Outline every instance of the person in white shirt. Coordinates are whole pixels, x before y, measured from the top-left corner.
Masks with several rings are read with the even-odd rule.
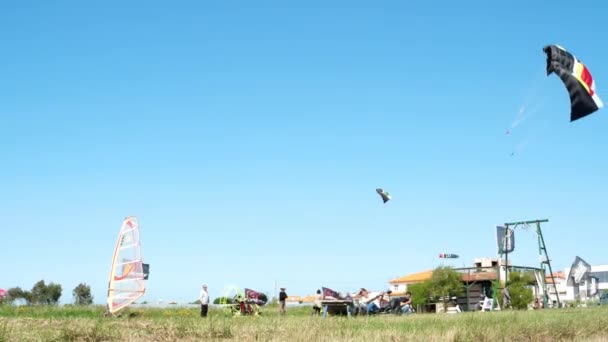
[[[201,290],[199,300],[200,298],[201,306],[201,317],[206,317],[208,312],[209,300],[209,296],[207,290],[207,285],[203,285]]]
[[[321,311],[322,307],[322,305],[323,295],[322,295],[320,290],[317,290],[315,295],[314,298],[313,310],[313,314],[319,315]]]
[[[368,314],[372,314],[378,312],[380,308],[380,299],[384,296],[385,292],[368,292],[365,288],[361,288],[359,295],[360,310]]]

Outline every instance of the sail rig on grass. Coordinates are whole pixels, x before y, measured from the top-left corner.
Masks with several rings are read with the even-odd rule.
[[[119,234],[114,252],[110,274],[107,302],[108,312],[113,315],[134,302],[145,294],[145,281],[148,277],[149,264],[143,264],[141,254],[140,228],[136,217],[132,216],[124,220]]]

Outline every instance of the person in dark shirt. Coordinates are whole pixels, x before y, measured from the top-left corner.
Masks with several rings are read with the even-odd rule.
[[[285,291],[286,289],[284,288],[280,288],[281,292],[279,294],[279,300],[280,314],[283,315],[284,315],[286,311],[285,308],[286,304],[286,300],[288,296]]]
[[[412,301],[411,292],[409,291],[407,291],[404,298],[403,298],[401,303],[400,304],[401,308],[401,312],[404,314],[408,314],[413,312],[412,305]]]

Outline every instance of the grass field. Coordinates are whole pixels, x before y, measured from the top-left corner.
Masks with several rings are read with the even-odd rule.
[[[421,314],[405,316],[386,315],[367,317],[329,317],[325,319],[309,316],[310,308],[292,308],[285,317],[278,316],[276,308],[263,308],[262,317],[226,317],[220,310],[212,310],[209,317],[202,319],[196,309],[187,308],[127,310],[121,318],[103,318],[103,307],[80,308],[72,307],[0,307],[0,342],[5,341],[192,341],[209,340],[268,341],[608,341],[608,307],[531,311],[482,313],[478,312],[453,315],[439,314]]]

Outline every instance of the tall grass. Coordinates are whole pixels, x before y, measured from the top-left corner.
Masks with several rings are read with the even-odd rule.
[[[277,308],[264,308],[260,317],[228,317],[220,310],[212,310],[207,318],[200,318],[197,308],[145,309],[130,309],[120,317],[103,318],[103,307],[80,308],[74,307],[0,307],[0,342],[5,341],[199,341],[203,340],[220,341],[234,340],[243,341],[588,341],[600,341],[608,338],[608,307],[531,311],[484,312],[466,313],[456,315],[438,314],[422,314],[405,316],[337,317],[311,317],[309,308],[290,309],[285,317],[279,316]]]

